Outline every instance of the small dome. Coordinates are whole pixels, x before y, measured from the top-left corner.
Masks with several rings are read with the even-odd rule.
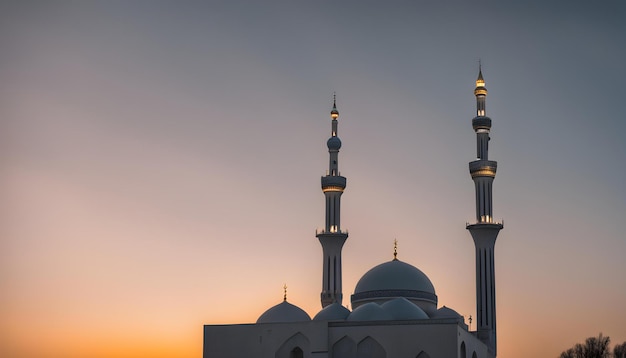
[[[327,306],[317,313],[313,319],[315,321],[337,321],[344,320],[352,313],[348,309],[337,302],[333,302],[333,303]]]
[[[333,136],[328,139],[327,144],[328,149],[333,150],[338,150],[340,149],[342,144],[340,139],[337,137],[335,136]]]
[[[257,323],[272,323],[295,322],[310,321],[311,319],[309,315],[305,311],[298,307],[289,303],[286,300],[281,303],[270,308],[266,311],[258,318]]]
[[[401,297],[385,302],[381,307],[387,312],[391,315],[394,320],[406,320],[429,319],[428,315],[420,308],[406,299]]]
[[[362,305],[357,308],[348,316],[347,321],[374,321],[389,320],[393,320],[393,317],[387,312],[379,305],[373,302],[372,302]]]
[[[432,318],[462,318],[462,317],[459,313],[452,309],[445,306],[444,306],[440,308],[432,315]]]

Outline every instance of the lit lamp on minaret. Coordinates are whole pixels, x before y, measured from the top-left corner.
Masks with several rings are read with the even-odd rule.
[[[331,113],[332,124],[331,137],[328,139],[327,144],[330,156],[329,169],[326,176],[321,177],[321,184],[322,190],[325,196],[325,227],[322,231],[317,231],[316,235],[322,245],[323,251],[323,285],[321,295],[321,302],[323,308],[335,302],[342,303],[342,277],[341,250],[348,236],[348,232],[342,232],[340,224],[340,206],[341,196],[346,186],[346,178],[340,175],[338,168],[338,154],[341,147],[341,141],[337,136],[337,132],[339,112],[336,107],[336,101],[334,97]]]
[[[478,338],[485,342],[495,357],[497,350],[496,327],[496,301],[494,255],[495,242],[499,232],[503,227],[502,223],[494,222],[492,206],[492,184],[496,174],[497,162],[488,160],[488,144],[490,139],[491,119],[486,116],[485,101],[487,92],[480,67],[474,92],[477,103],[477,116],[471,121],[477,136],[477,160],[469,162],[469,171],[475,184],[476,202],[476,223],[468,224],[466,228],[470,231],[475,244],[476,258],[476,278],[477,332]]]

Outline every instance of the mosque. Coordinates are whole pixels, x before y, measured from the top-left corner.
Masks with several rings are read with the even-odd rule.
[[[462,316],[451,308],[438,306],[438,300],[433,283],[422,271],[408,263],[398,260],[395,251],[393,260],[375,266],[360,278],[350,298],[352,311],[342,305],[342,267],[341,252],[348,235],[340,226],[340,201],[347,179],[339,174],[338,155],[342,144],[338,136],[338,112],[335,100],[331,113],[331,136],[327,143],[330,156],[328,174],[321,178],[321,187],[325,197],[325,228],[315,234],[322,245],[323,257],[321,303],[322,309],[312,318],[303,310],[287,301],[286,293],[282,302],[270,308],[260,316],[255,324],[204,325],[203,358],[239,358],[243,357],[310,358],[494,358],[497,352],[494,250],[496,238],[503,225],[493,221],[492,206],[492,184],[496,174],[497,162],[488,159],[488,148],[491,119],[486,116],[485,103],[487,92],[480,68],[475,89],[477,113],[471,122],[477,137],[477,159],[469,163],[470,175],[475,184],[476,204],[476,222],[466,225],[475,243],[476,265],[476,331],[469,330]]]

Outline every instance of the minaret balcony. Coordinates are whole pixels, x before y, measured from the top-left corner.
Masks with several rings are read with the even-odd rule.
[[[346,186],[346,178],[341,176],[325,176],[321,178],[321,186],[324,192],[327,191],[343,191]]]
[[[332,234],[348,235],[348,230],[342,230],[338,228],[334,227],[331,227],[330,230],[322,229],[316,229],[316,236]]]
[[[499,221],[488,215],[484,215],[486,216],[481,216],[480,220],[473,222],[466,221],[466,228],[468,228],[476,226],[491,226],[503,228],[504,224],[504,220],[500,219]]]
[[[484,82],[478,82],[477,80],[477,86],[474,91],[475,96],[485,96],[489,93],[484,85]]]
[[[488,177],[495,178],[496,173],[497,169],[497,162],[488,160],[477,160],[469,163],[469,170],[472,178],[481,177]]]
[[[476,116],[472,121],[472,125],[474,130],[476,131],[480,129],[484,129],[488,130],[492,127],[492,122],[490,118],[485,116]]]

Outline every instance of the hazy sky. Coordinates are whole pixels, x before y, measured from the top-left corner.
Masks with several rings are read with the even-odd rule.
[[[399,241],[399,258],[420,268],[433,282],[441,303],[467,316],[475,315],[474,246],[464,224],[474,218],[474,189],[466,164],[475,158],[475,136],[470,123],[475,113],[474,84],[480,57],[488,90],[487,113],[493,121],[489,156],[500,164],[494,186],[494,216],[506,220],[496,245],[496,263],[499,357],[554,357],[573,344],[601,332],[617,344],[626,341],[626,237],[623,226],[626,221],[626,2],[610,1],[458,1],[48,1],[4,1],[0,6],[0,152],[1,158],[0,357],[198,357],[201,353],[203,324],[254,322],[264,310],[282,300],[282,284],[289,285],[288,299],[313,315],[320,310],[321,249],[314,230],[323,226],[324,200],[319,181],[327,169],[332,93],[336,91],[339,111],[340,169],[349,182],[343,198],[342,225],[351,233],[344,248],[344,305],[361,275],[373,266],[392,258],[394,238]]]

